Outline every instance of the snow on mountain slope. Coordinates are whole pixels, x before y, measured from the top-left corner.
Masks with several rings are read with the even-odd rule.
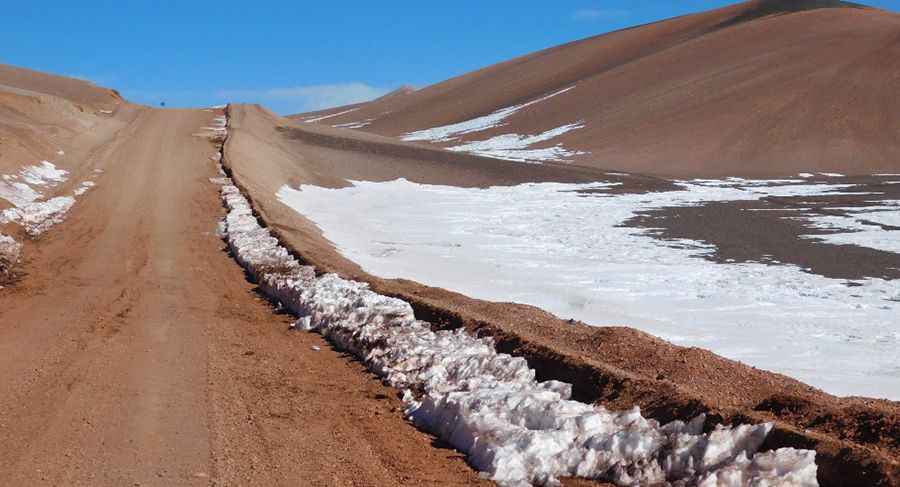
[[[900,163],[900,99],[895,96],[896,76],[900,69],[900,15],[844,2],[819,0],[760,0],[602,35],[534,53],[421,89],[353,106],[349,114],[346,107],[318,112],[321,122],[334,126],[348,125],[379,134],[430,141],[444,147],[462,146],[475,150],[500,136],[533,137],[576,122],[584,127],[529,145],[532,150],[565,147],[567,154],[556,158],[598,167],[662,175],[693,176],[740,175],[762,177],[820,171],[853,174],[896,171]],[[481,127],[478,131],[460,131],[452,142],[434,134],[455,127],[474,125]],[[502,123],[476,124],[502,116]]]

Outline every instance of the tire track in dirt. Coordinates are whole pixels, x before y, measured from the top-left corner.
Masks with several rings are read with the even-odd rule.
[[[286,322],[255,292],[214,231],[223,211],[215,188],[207,179],[215,175],[210,142],[190,135],[214,116],[204,111],[139,109],[136,118],[106,145],[93,152],[106,170],[95,189],[80,199],[67,221],[27,248],[26,279],[17,286],[0,291],[0,385],[6,393],[0,397],[0,474],[10,485],[467,485],[484,483],[453,450],[432,447],[433,439],[404,422],[393,393],[358,365],[311,335],[291,335]]]

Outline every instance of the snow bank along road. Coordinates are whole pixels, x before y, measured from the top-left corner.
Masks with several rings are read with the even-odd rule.
[[[0,481],[4,485],[158,485],[465,485],[485,482],[452,450],[432,447],[432,439],[403,420],[396,393],[365,373],[364,368],[337,353],[315,334],[290,334],[287,321],[256,295],[214,231],[223,212],[216,188],[208,179],[215,175],[214,148],[206,138],[192,136],[222,114],[208,111],[161,111],[126,107],[118,111],[125,127],[91,151],[102,170],[95,188],[81,196],[65,220],[35,241],[25,241],[24,280],[0,291]]]
[[[492,338],[475,338],[463,329],[433,331],[430,324],[416,319],[409,303],[372,292],[367,284],[343,279],[334,273],[317,278],[314,267],[301,265],[256,219],[248,202],[230,178],[219,178],[224,199],[230,210],[222,229],[235,256],[267,293],[299,316],[298,328],[318,331],[359,358],[389,383],[403,390],[408,415],[418,426],[433,432],[468,455],[470,463],[503,486],[558,485],[562,476],[612,480],[622,486],[659,485],[726,487],[785,485],[804,487],[818,486],[814,451],[789,448],[758,452],[773,424],[743,425],[732,428],[719,425],[709,434],[702,433],[706,417],[701,415],[688,423],[676,420],[663,426],[643,417],[638,408],[613,414],[602,407],[571,401],[572,385],[557,381],[538,382],[525,360],[496,352]]]

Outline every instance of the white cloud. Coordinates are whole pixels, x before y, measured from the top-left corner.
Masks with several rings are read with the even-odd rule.
[[[577,21],[611,21],[627,19],[631,14],[629,10],[622,9],[587,8],[575,11],[572,15],[572,18]]]
[[[360,82],[349,82],[336,84],[312,85],[254,90],[221,90],[216,93],[217,97],[234,102],[254,102],[277,105],[283,109],[278,111],[291,111],[298,112],[319,110],[344,105],[368,101],[386,94],[390,90],[371,86]]]

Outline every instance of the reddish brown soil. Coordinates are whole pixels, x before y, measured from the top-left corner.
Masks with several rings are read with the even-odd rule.
[[[319,122],[332,125],[375,118],[364,130],[392,136],[478,117],[576,84],[575,90],[519,111],[501,127],[464,136],[462,140],[481,140],[504,133],[533,134],[582,120],[587,126],[545,143],[545,147],[560,143],[592,154],[573,158],[578,164],[651,174],[685,176],[772,176],[819,170],[855,174],[894,171],[900,167],[900,99],[895,95],[900,68],[900,14],[824,0],[756,0],[709,12],[687,16],[574,42],[498,64],[410,93],[401,94],[358,106],[356,111]]]
[[[561,320],[536,308],[516,304],[487,302],[405,280],[384,280],[363,272],[357,265],[342,257],[310,221],[278,202],[275,193],[285,182],[321,184],[328,176],[327,167],[356,166],[357,153],[340,160],[340,152],[318,152],[301,143],[290,133],[275,129],[281,120],[255,107],[232,106],[231,136],[226,146],[226,162],[264,220],[298,256],[322,270],[371,283],[376,291],[409,301],[419,317],[441,327],[464,327],[475,333],[496,337],[499,350],[526,357],[542,379],[557,379],[573,383],[576,398],[614,408],[642,407],[646,414],[664,421],[707,412],[711,423],[776,421],[776,428],[766,446],[772,448],[786,446],[813,448],[817,451],[821,485],[900,485],[900,404],[863,398],[837,398],[787,377],[746,366],[701,349],[678,347],[625,326],[599,328]],[[391,178],[391,169],[374,179]],[[347,184],[332,177],[331,184]],[[347,141],[349,147],[361,142]]]
[[[15,89],[63,98],[86,107],[95,108],[111,107],[122,102],[122,98],[115,90],[99,87],[87,81],[44,73],[24,68],[0,64],[0,89]]]
[[[0,478],[5,486],[171,486],[175,485],[322,486],[487,485],[457,452],[446,448],[405,421],[395,392],[314,334],[288,332],[289,318],[278,314],[250,285],[214,230],[224,211],[211,177],[217,175],[211,142],[191,135],[210,124],[216,113],[187,110],[164,111],[125,106],[117,114],[118,127],[80,138],[70,157],[73,169],[104,168],[96,187],[79,199],[68,220],[37,241],[26,242],[22,281],[0,291]]]

